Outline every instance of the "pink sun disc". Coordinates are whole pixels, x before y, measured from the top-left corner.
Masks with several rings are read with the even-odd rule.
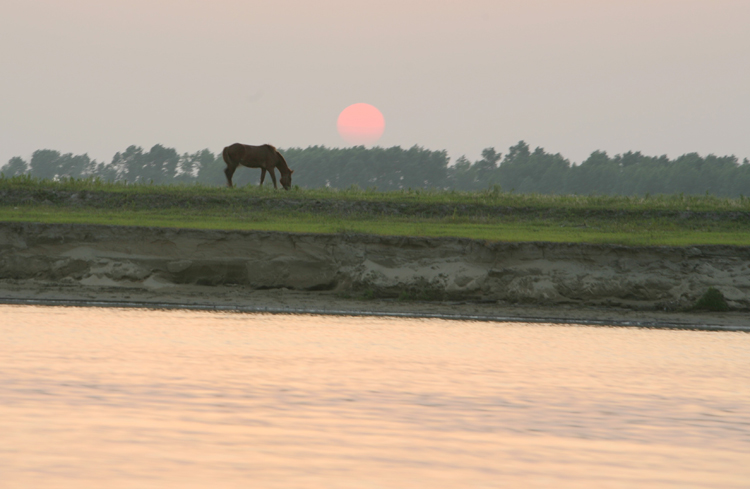
[[[340,114],[337,121],[337,128],[340,135],[346,142],[355,145],[371,145],[378,141],[383,135],[385,126],[385,121],[381,112],[375,107],[369,104],[363,103],[356,103],[345,108]]]

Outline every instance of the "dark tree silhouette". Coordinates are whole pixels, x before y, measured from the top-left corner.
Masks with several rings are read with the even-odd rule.
[[[473,191],[499,185],[504,191],[529,193],[636,195],[672,193],[701,194],[736,197],[750,195],[750,162],[746,157],[741,164],[735,156],[686,154],[672,160],[665,156],[648,156],[638,152],[629,152],[611,157],[604,151],[594,151],[581,165],[573,165],[561,155],[549,153],[539,147],[532,151],[527,143],[520,141],[503,156],[492,147],[483,149],[481,159],[472,162],[462,155],[451,166],[446,151],[432,151],[416,146],[406,149],[399,147],[365,149],[361,146],[346,148],[317,147],[280,149],[295,174],[294,183],[300,187],[373,188],[383,191],[413,188],[434,188]],[[147,153],[141,147],[130,146],[107,164],[94,161],[86,155],[61,154],[57,151],[46,149],[34,152],[29,163],[18,157],[12,158],[0,171],[6,176],[29,174],[35,177],[48,179],[96,177],[106,180],[163,184],[200,182],[211,185],[225,185],[224,162],[221,155],[205,150],[180,156],[174,149],[155,144]],[[239,169],[234,178],[237,185],[258,184],[258,173]]]

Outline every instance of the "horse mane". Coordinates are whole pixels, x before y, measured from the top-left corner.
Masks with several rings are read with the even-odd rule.
[[[274,166],[279,169],[280,173],[283,169],[284,172],[291,172],[286,161],[279,151],[278,151],[276,147],[270,144],[264,144],[263,147],[269,150],[276,157],[276,161]]]
[[[282,169],[285,172],[291,173],[291,169],[289,168],[287,163],[283,155],[274,148],[275,153],[277,160],[275,167],[278,168],[281,173]]]

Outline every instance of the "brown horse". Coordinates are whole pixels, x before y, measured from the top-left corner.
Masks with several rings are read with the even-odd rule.
[[[261,172],[260,185],[262,186],[265,178],[266,172],[269,172],[275,188],[277,188],[276,178],[274,169],[277,168],[280,174],[280,181],[284,189],[289,190],[291,187],[291,174],[294,172],[288,166],[282,155],[278,152],[274,146],[267,144],[260,146],[254,146],[237,143],[223,148],[223,158],[227,166],[224,171],[227,179],[227,185],[233,188],[232,177],[239,164],[251,168],[260,168]]]

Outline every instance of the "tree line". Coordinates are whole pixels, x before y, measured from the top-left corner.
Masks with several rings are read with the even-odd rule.
[[[741,162],[734,156],[701,156],[694,152],[675,158],[647,156],[637,151],[611,156],[602,151],[595,151],[581,165],[575,165],[558,153],[548,153],[542,148],[532,149],[522,140],[503,155],[492,148],[486,148],[479,159],[473,162],[462,156],[451,165],[446,151],[433,151],[416,146],[406,149],[398,147],[368,149],[362,146],[346,148],[330,148],[318,146],[280,150],[295,173],[293,183],[304,188],[328,187],[347,188],[354,186],[385,191],[412,188],[432,188],[471,191],[496,186],[503,190],[521,193],[629,195],[662,194],[706,194],[727,197],[750,195],[750,161],[746,158]],[[41,179],[90,178],[131,183],[224,185],[225,181],[223,157],[206,149],[195,153],[179,153],[174,149],[155,144],[149,151],[135,145],[117,153],[109,163],[99,162],[84,155],[63,154],[49,149],[35,151],[29,161],[14,156],[0,171],[7,177],[26,174]],[[238,184],[258,184],[259,170],[240,169],[234,178]]]

